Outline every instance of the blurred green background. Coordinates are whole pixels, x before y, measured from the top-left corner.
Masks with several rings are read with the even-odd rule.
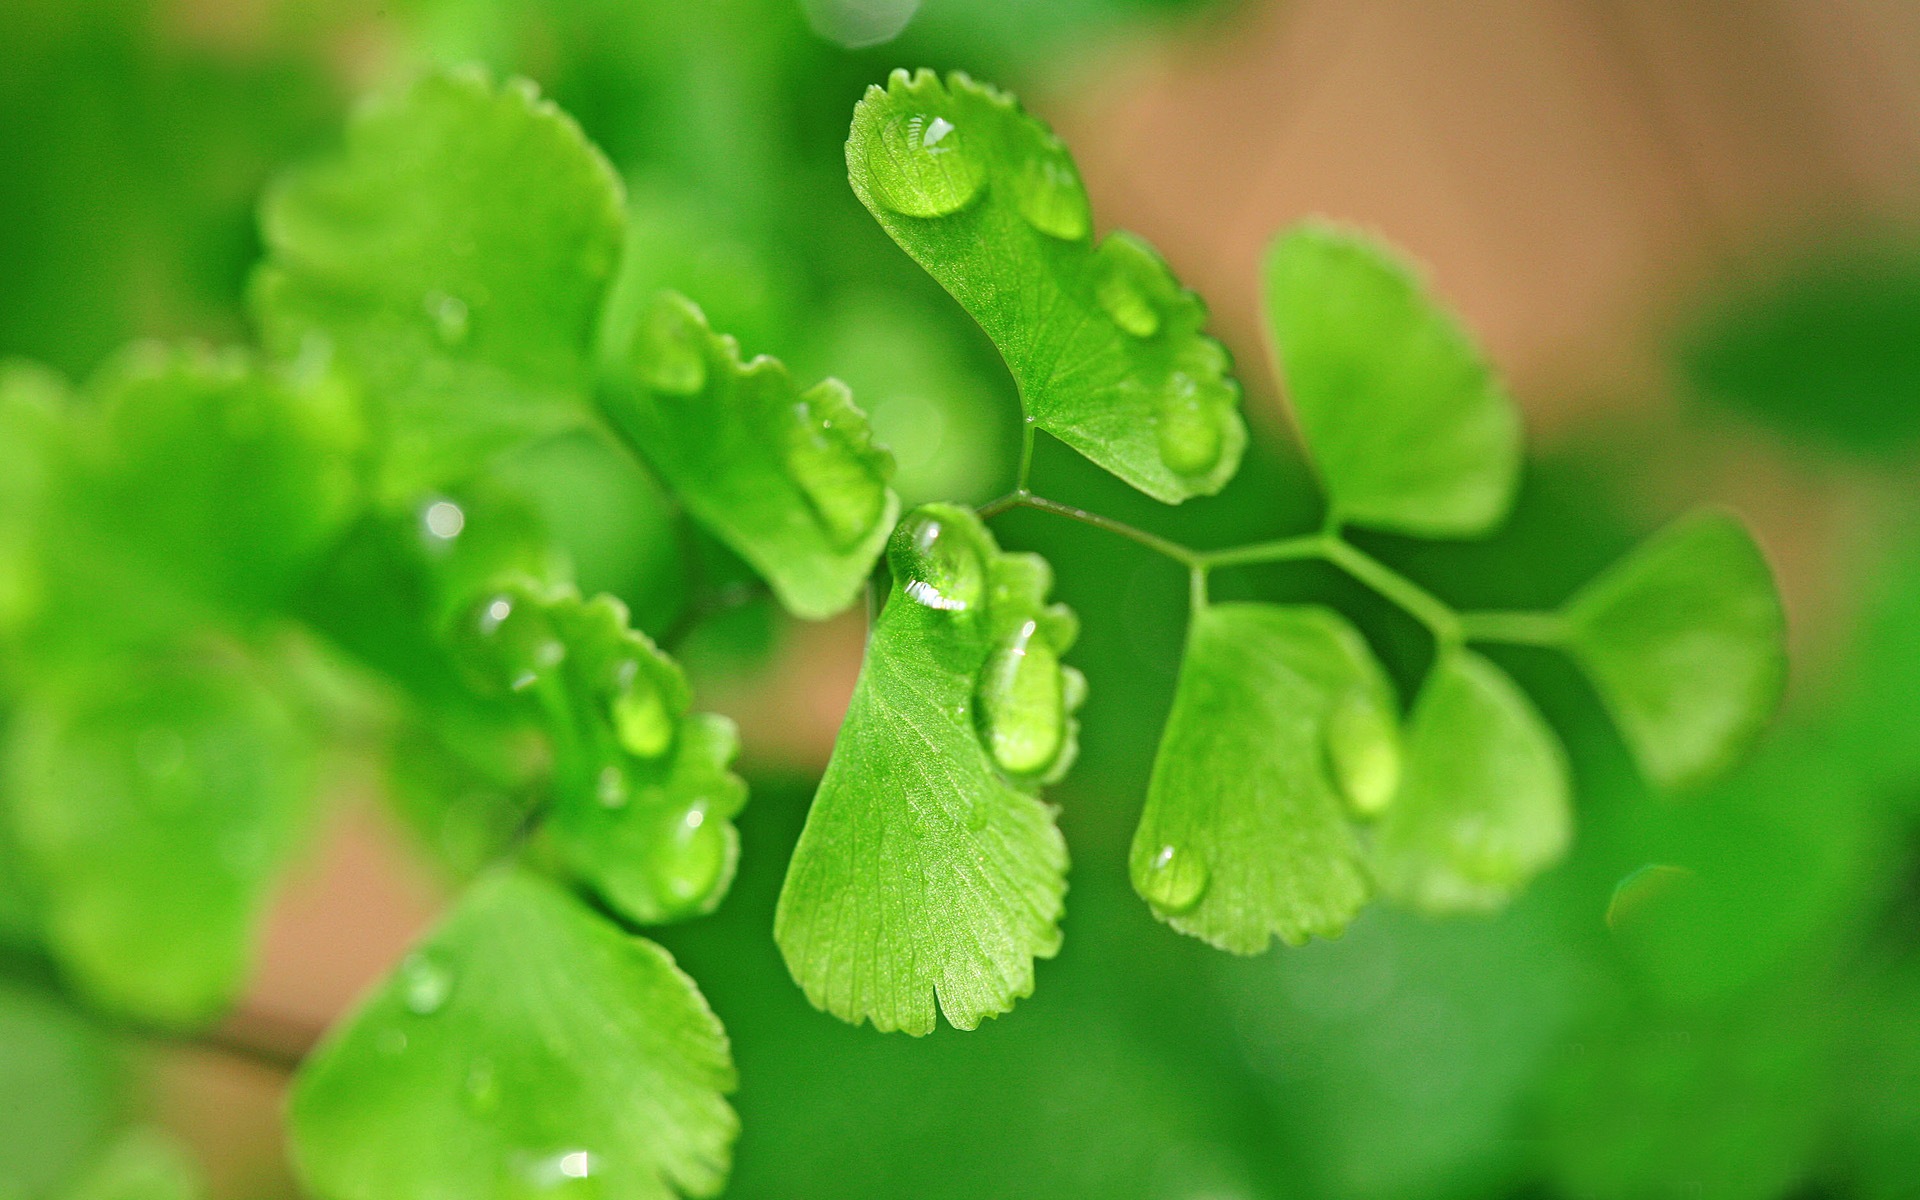
[[[752,787],[739,882],[718,914],[660,932],[728,1025],[742,1072],[735,1197],[1920,1197],[1920,206],[1920,79],[1916,25],[1895,7],[1768,4],[1760,33],[1742,12],[1674,18],[1653,5],[1367,6],[1144,0],[709,0],[7,0],[0,8],[0,357],[17,393],[56,394],[143,337],[243,343],[258,194],[278,170],[332,144],[354,98],[432,64],[475,60],[538,80],[626,175],[640,270],[692,296],[748,349],[847,380],[899,461],[902,498],[980,501],[1004,489],[1018,444],[1012,385],[982,335],[876,228],[847,189],[840,147],[853,101],[896,64],[958,67],[1018,90],[1079,146],[1100,219],[1141,227],[1215,304],[1241,360],[1257,447],[1222,497],[1167,511],[1043,440],[1035,474],[1043,491],[1205,546],[1311,527],[1319,503],[1282,417],[1251,323],[1252,244],[1307,209],[1374,223],[1435,267],[1512,372],[1537,431],[1520,513],[1495,539],[1450,547],[1370,538],[1368,547],[1463,607],[1549,606],[1688,501],[1741,505],[1776,559],[1794,623],[1789,709],[1751,763],[1699,796],[1658,797],[1638,782],[1589,692],[1551,655],[1504,655],[1571,745],[1579,784],[1576,852],[1496,918],[1433,922],[1375,907],[1341,940],[1235,960],[1160,927],[1126,885],[1125,856],[1177,664],[1186,580],[1135,546],[1025,512],[998,523],[1003,543],[1047,554],[1086,631],[1072,658],[1091,681],[1081,764],[1055,793],[1074,860],[1064,949],[1016,1011],[975,1033],[887,1038],[813,1012],[787,978],[769,934],[774,898],[859,651],[859,619],[803,629],[756,602],[699,624],[679,645],[702,701],[740,717]],[[409,603],[377,557],[295,585],[271,621],[214,619],[88,557],[88,536],[175,486],[162,460],[136,495],[45,483],[60,471],[25,403],[0,417],[0,715],[15,757],[35,745],[16,698],[70,681],[121,706],[90,712],[104,747],[156,703],[185,704],[165,676],[101,682],[102,645],[158,622],[235,651],[245,705],[205,713],[207,727],[269,747],[258,787],[318,792],[258,835],[306,867],[242,1010],[213,1042],[305,1036],[383,964],[516,815],[511,798],[441,787],[444,747],[490,733],[368,696],[331,644],[408,676],[411,650],[380,624]],[[129,1030],[69,1003],[40,949],[34,881],[0,830],[0,1200],[88,1196],[291,1196],[273,1115],[282,1078],[250,1057]],[[664,500],[625,454],[584,434],[525,448],[461,497],[513,546],[565,557],[584,591],[615,592],[654,635],[683,634],[691,579],[740,573],[713,544],[686,545]],[[1356,614],[1406,686],[1423,666],[1416,628],[1331,575],[1277,566],[1220,575],[1216,595],[1331,599]],[[1824,14],[1879,50],[1837,60]],[[1834,61],[1870,78],[1882,102],[1856,104]],[[58,621],[22,618],[43,586],[62,600]],[[360,946],[314,934],[319,910]],[[1784,54],[1800,74],[1752,83]],[[407,693],[426,712],[438,683],[426,677]]]

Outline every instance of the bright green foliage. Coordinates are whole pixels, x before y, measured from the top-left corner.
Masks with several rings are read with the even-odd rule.
[[[62,1200],[199,1200],[207,1193],[197,1165],[174,1139],[153,1128],[135,1128],[124,1133],[62,1196]]]
[[[1034,423],[1141,490],[1168,504],[1219,491],[1236,471],[1247,439],[1228,357],[1222,345],[1201,332],[1207,313],[1199,297],[1181,287],[1151,248],[1131,235],[1116,234],[1095,245],[1086,191],[1066,147],[1009,96],[956,72],[944,83],[925,71],[893,73],[886,88],[872,87],[856,109],[846,153],[853,189],[891,237],[954,296],[995,342],[1018,383],[1026,412]]]
[[[1566,607],[1569,646],[1588,671],[1649,779],[1666,788],[1685,788],[1723,771],[1747,746],[1773,712],[1785,682],[1784,619],[1768,566],[1745,527],[1731,514],[1709,510],[1679,520],[1580,592]]]
[[[650,463],[693,515],[767,579],[786,608],[803,617],[822,618],[844,609],[855,599],[898,516],[898,501],[888,486],[894,465],[888,452],[872,443],[866,419],[842,384],[832,378],[801,391],[781,362],[762,356],[743,364],[735,339],[714,333],[696,305],[675,293],[658,293],[612,305],[602,351],[602,404],[609,419]]]
[[[1422,688],[1409,721],[1400,790],[1379,821],[1373,862],[1382,891],[1402,901],[1437,913],[1495,908],[1564,853],[1572,835],[1568,769],[1558,740],[1533,705],[1508,676],[1475,652],[1454,649],[1443,652]]]
[[[949,1023],[964,1030],[1007,1010],[1033,987],[1033,958],[1059,949],[1066,848],[1038,788],[1063,773],[1075,752],[1074,711],[1085,689],[1077,673],[1058,664],[1078,630],[1070,610],[1044,602],[1052,580],[1043,559],[1002,552],[971,510],[929,504],[904,518],[888,549],[895,584],[871,636],[857,687],[788,873],[774,929],[789,970],[814,1004],[846,1020],[923,1035],[935,1026],[935,998]]]
[[[1369,890],[1340,780],[1356,781],[1363,796],[1397,759],[1397,717],[1392,690],[1360,635],[1341,617],[1327,609],[1227,603],[1203,608],[1194,617],[1174,701],[1131,852],[1133,885],[1163,921],[1236,954],[1261,952],[1275,933],[1289,944],[1340,933],[1365,901]]]
[[[268,347],[288,357],[334,353],[364,382],[380,407],[384,435],[383,489],[396,499],[465,476],[485,457],[523,439],[575,425],[585,419],[592,375],[591,346],[601,301],[617,266],[623,227],[621,186],[610,167],[570,120],[521,79],[497,86],[476,70],[433,75],[364,109],[349,126],[344,154],[291,174],[267,199],[261,220],[269,257],[256,276],[252,299]]]
[[[715,1195],[723,1185],[738,1121],[723,1097],[736,1082],[725,1033],[694,985],[658,945],[622,933],[548,880],[507,869],[481,879],[389,978],[316,1050],[296,1079],[290,1107],[294,1157],[305,1184],[321,1200],[418,1200],[454,1196],[483,1200],[546,1195],[658,1200]]]
[[[1272,244],[1265,268],[1265,304],[1274,351],[1307,448],[1319,470],[1335,519],[1429,538],[1484,534],[1506,517],[1518,485],[1521,446],[1519,416],[1466,332],[1430,298],[1413,270],[1376,243],[1353,232],[1310,222],[1296,227]]]
[[[553,756],[553,802],[545,830],[565,863],[630,920],[649,924],[711,911],[724,895],[737,863],[738,839],[731,821],[746,801],[746,785],[727,770],[738,747],[731,721],[711,714],[690,714],[691,697],[682,669],[630,626],[624,605],[608,595],[584,602],[572,588],[544,589],[521,580],[485,593],[472,607],[454,637],[484,687],[524,698],[550,739]]]
[[[0,1197],[41,1200],[83,1168],[109,1136],[119,1117],[119,1067],[98,1032],[69,1009],[48,998],[11,985],[0,985],[0,1114]]]
[[[69,508],[91,519],[73,535],[92,552],[75,589],[122,583],[121,572],[135,574],[151,605],[156,590],[184,588],[228,609],[251,614],[281,605],[360,500],[357,456],[362,435],[356,401],[339,380],[262,366],[245,354],[137,344],[88,384],[91,423],[82,427],[83,456],[70,486]],[[79,548],[69,545],[61,558],[69,562]]]
[[[229,648],[210,644],[119,662],[45,690],[18,714],[7,749],[7,785],[17,837],[46,886],[46,936],[63,969],[99,1002],[151,1020],[181,1024],[209,1018],[233,997],[246,978],[254,937],[276,875],[308,825],[315,754],[296,712]]]
[[[43,599],[36,530],[52,481],[51,459],[60,436],[60,419],[68,401],[64,382],[52,373],[25,363],[0,362],[0,640],[6,639],[35,613]]]

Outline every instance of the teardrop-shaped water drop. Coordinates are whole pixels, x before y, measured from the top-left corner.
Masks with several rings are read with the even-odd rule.
[[[1124,332],[1138,339],[1152,338],[1162,326],[1161,313],[1153,295],[1164,282],[1165,268],[1151,249],[1135,239],[1117,234],[1103,241],[1098,252],[1099,264],[1094,295],[1103,311]]]
[[[906,597],[925,607],[959,613],[979,605],[985,585],[985,571],[979,549],[967,530],[930,513],[921,512],[909,518],[895,534],[890,563]]]
[[[674,716],[669,710],[663,693],[652,677],[637,660],[627,660],[616,673],[616,689],[609,709],[616,736],[624,749],[636,757],[649,761],[659,759],[671,746],[674,730]]]
[[[1335,700],[1327,715],[1324,736],[1329,775],[1351,810],[1360,817],[1376,816],[1388,806],[1398,789],[1400,774],[1399,738],[1393,718],[1372,696],[1356,688]]]
[[[886,483],[843,425],[858,417],[843,383],[829,379],[809,390],[794,407],[788,424],[784,460],[788,475],[793,479],[829,540],[839,549],[849,549],[870,533],[881,518],[886,502]]]
[[[636,335],[633,352],[635,370],[641,381],[654,391],[673,396],[689,397],[703,393],[708,381],[707,332],[698,309],[681,297],[662,295],[647,312]]]
[[[1091,227],[1090,208],[1087,194],[1071,157],[1057,139],[1049,138],[1047,144],[1039,148],[1024,161],[1012,182],[1016,207],[1026,221],[1039,231],[1057,239],[1073,241],[1087,237]]]
[[[1203,857],[1193,850],[1180,848],[1169,843],[1162,845],[1149,862],[1138,883],[1143,896],[1160,912],[1172,915],[1182,914],[1197,905],[1205,892],[1209,881],[1209,869]]]
[[[722,822],[711,819],[704,802],[696,802],[679,817],[659,860],[658,877],[663,900],[670,909],[685,912],[699,908],[707,901],[726,869],[728,843]]]
[[[455,973],[449,964],[427,951],[417,951],[408,955],[401,965],[397,982],[402,1003],[412,1014],[430,1016],[440,1011],[451,996],[455,982]]]
[[[1058,658],[1048,641],[1039,634],[1037,622],[1029,620],[990,655],[978,685],[977,707],[989,752],[1003,769],[1018,776],[1040,773],[1056,759],[1064,739],[1065,717],[1063,677]]]
[[[466,340],[470,329],[470,309],[466,302],[455,296],[442,292],[431,292],[425,297],[424,307],[440,342],[449,347],[458,346]]]
[[[985,166],[966,131],[942,115],[920,112],[894,114],[869,133],[865,143],[869,178],[876,197],[885,207],[901,215],[929,219],[953,213],[967,205],[982,189],[986,176]]]
[[[1176,372],[1171,382],[1173,391],[1159,409],[1156,436],[1161,459],[1168,469],[1179,475],[1199,475],[1211,471],[1218,463],[1224,446],[1224,432],[1217,407],[1207,401],[1201,390],[1190,377]]]

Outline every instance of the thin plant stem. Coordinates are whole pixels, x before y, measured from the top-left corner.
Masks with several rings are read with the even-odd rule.
[[[1532,611],[1490,611],[1459,614],[1460,627],[1466,639],[1473,641],[1548,647],[1564,646],[1566,635],[1565,621],[1559,613]]]
[[[1030,494],[1029,488],[1032,462],[1035,446],[1036,425],[1030,416],[1023,419],[1022,434],[1022,444],[1014,493],[1022,495]]]
[[[1453,609],[1408,578],[1343,540],[1330,538],[1325,547],[1326,560],[1401,608],[1426,627],[1438,643],[1445,647],[1457,646],[1464,641],[1459,616]]]

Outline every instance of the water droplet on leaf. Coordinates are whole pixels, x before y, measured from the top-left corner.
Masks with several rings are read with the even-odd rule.
[[[1207,473],[1218,463],[1223,448],[1224,434],[1215,406],[1208,403],[1192,379],[1184,374],[1176,374],[1172,382],[1174,391],[1159,410],[1156,434],[1160,456],[1169,470],[1182,475],[1197,475]]]
[[[1091,223],[1087,194],[1070,156],[1056,139],[1049,138],[1048,143],[1025,160],[1012,183],[1017,208],[1025,220],[1039,231],[1055,238],[1071,241],[1087,237]]]
[[[906,596],[921,606],[951,612],[962,612],[979,604],[984,588],[984,567],[979,550],[967,531],[926,512],[910,517],[895,535],[891,564]]]
[[[1002,768],[1018,776],[1043,771],[1058,755],[1064,738],[1065,716],[1062,673],[1058,659],[1049,642],[1039,634],[1037,621],[1028,620],[990,655],[978,686],[978,709],[989,751]]]
[[[1111,320],[1125,333],[1140,339],[1152,338],[1161,329],[1161,314],[1152,297],[1153,288],[1162,282],[1166,272],[1153,252],[1135,240],[1116,235],[1103,242],[1098,252],[1100,268],[1095,287],[1096,300]]]
[[[437,500],[426,506],[422,513],[422,528],[429,538],[443,542],[456,538],[463,531],[466,520],[464,510],[456,503],[446,500]]]
[[[727,842],[722,823],[709,820],[704,801],[691,805],[675,823],[667,845],[659,852],[658,875],[662,900],[669,909],[685,912],[699,908],[709,899],[726,868]]]
[[[1391,716],[1367,693],[1355,689],[1335,700],[1327,715],[1324,735],[1329,775],[1352,811],[1363,818],[1377,815],[1389,805],[1399,786],[1400,760],[1397,732]]]
[[[644,760],[657,760],[670,748],[674,731],[674,720],[661,691],[649,673],[637,661],[629,660],[619,670],[610,713],[620,745],[629,753]]]
[[[470,327],[470,310],[466,302],[457,297],[441,292],[432,292],[427,295],[424,301],[425,310],[433,325],[436,335],[443,344],[450,347],[459,345],[466,340]]]
[[[398,983],[402,1002],[409,1011],[419,1016],[430,1016],[440,1011],[450,997],[455,981],[454,972],[450,966],[424,951],[417,951],[407,956],[401,965]]]
[[[1140,883],[1143,896],[1157,909],[1166,914],[1180,914],[1193,908],[1204,895],[1209,879],[1209,868],[1199,853],[1165,844],[1154,854]]]
[[[885,509],[886,483],[844,426],[857,417],[843,384],[829,379],[807,391],[793,408],[787,431],[784,460],[787,472],[801,491],[819,523],[837,549],[846,549],[856,544],[871,531]]]
[[[961,209],[979,193],[987,175],[965,132],[943,116],[924,113],[902,113],[889,118],[866,138],[867,162],[873,188],[882,205],[899,214],[923,218],[941,217]]]

